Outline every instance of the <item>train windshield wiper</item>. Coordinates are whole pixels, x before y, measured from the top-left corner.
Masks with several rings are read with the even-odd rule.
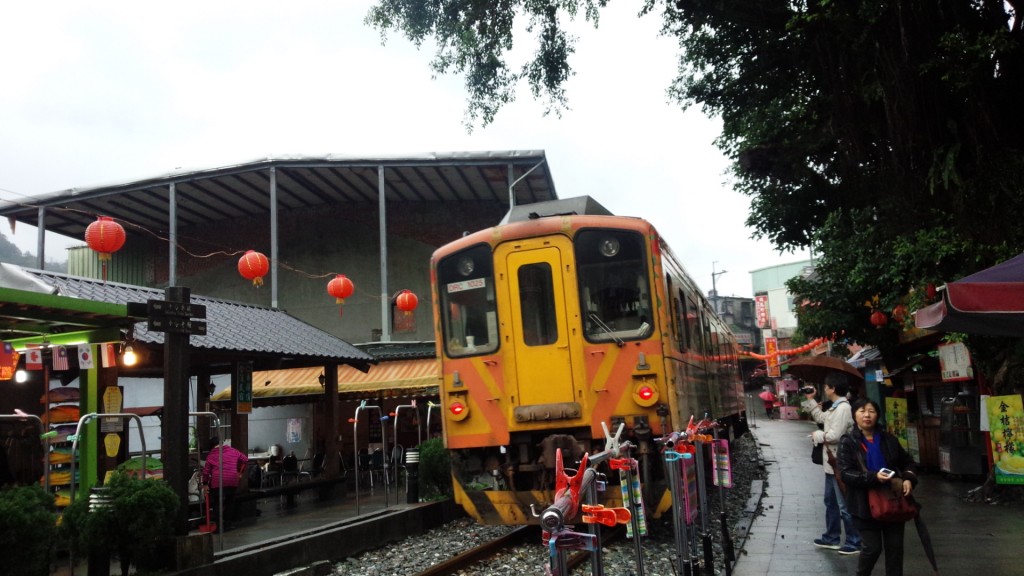
[[[588,317],[603,331],[615,342],[618,347],[623,347],[625,342],[616,336],[608,325],[599,318],[595,312],[590,312]]]

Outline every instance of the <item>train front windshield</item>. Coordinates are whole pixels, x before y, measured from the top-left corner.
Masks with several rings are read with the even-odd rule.
[[[486,245],[480,245],[439,260],[437,271],[445,349],[450,357],[458,357],[495,352],[498,346],[498,328],[494,278],[490,247]]]
[[[581,231],[576,237],[575,247],[581,307],[585,313],[583,320],[587,341],[598,342],[631,340],[647,338],[652,332],[652,311],[643,238],[641,234],[632,231],[594,229]]]

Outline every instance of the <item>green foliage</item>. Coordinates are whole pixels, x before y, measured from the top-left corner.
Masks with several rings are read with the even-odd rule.
[[[451,462],[449,452],[445,448],[441,439],[436,438],[423,442],[419,447],[420,456],[419,465],[419,471],[420,492],[424,499],[429,499],[450,496],[452,491],[451,472]]]
[[[130,565],[134,563],[143,568],[158,568],[165,559],[162,555],[174,536],[174,527],[179,501],[171,488],[162,480],[143,480],[120,473],[115,473],[102,494],[108,498],[108,505],[90,510],[88,499],[78,498],[65,510],[62,525],[76,553],[83,554],[98,550],[114,554],[120,558],[123,573],[127,575]]]
[[[1020,18],[1022,0],[1000,0],[917,2],[858,0],[722,2],[717,0],[645,1],[640,15],[660,12],[664,34],[677,37],[681,51],[679,73],[668,92],[682,107],[699,105],[707,115],[721,118],[723,129],[715,144],[731,159],[734,187],[752,198],[747,222],[756,237],[770,239],[778,249],[812,248],[818,260],[814,277],[795,280],[788,287],[803,305],[798,314],[802,337],[834,336],[890,349],[896,345],[897,322],[878,330],[869,323],[872,305],[889,315],[898,303],[909,307],[908,314],[926,303],[921,291],[982,269],[1024,251],[1024,120],[1015,103],[1024,99],[1024,30]],[[419,45],[431,37],[439,47],[434,70],[464,72],[470,96],[470,118],[489,123],[500,106],[511,101],[514,83],[523,79],[558,107],[566,104],[561,85],[571,74],[572,41],[560,30],[561,17],[575,18],[580,7],[595,25],[606,0],[381,0],[366,19],[383,33],[397,29]],[[522,12],[539,32],[533,61],[520,72],[512,72],[504,60],[513,45],[514,18]],[[981,345],[982,364],[1006,356],[1012,347],[1004,338],[1001,345]]]
[[[56,527],[57,517],[55,512],[54,497],[38,486],[5,488],[0,493],[0,540],[4,543],[6,552],[0,566],[0,576],[42,576],[49,573],[57,531]]]
[[[419,47],[428,39],[433,39],[437,48],[431,67],[438,74],[453,72],[466,75],[465,86],[469,94],[468,129],[478,119],[485,126],[491,123],[500,108],[514,100],[516,86],[525,79],[535,98],[546,102],[546,112],[560,113],[567,105],[564,84],[574,74],[568,60],[574,51],[574,40],[562,28],[562,16],[574,20],[582,6],[587,20],[597,23],[598,9],[607,5],[607,0],[442,0],[427,2],[420,0],[381,0],[368,14],[365,22],[381,30],[382,41],[390,30],[398,31]],[[537,50],[518,69],[507,62],[507,56],[513,47],[513,38],[517,16],[527,19],[526,30],[534,35]]]

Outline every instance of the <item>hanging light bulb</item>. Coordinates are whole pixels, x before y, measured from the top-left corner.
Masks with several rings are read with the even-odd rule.
[[[133,348],[130,344],[125,347],[122,357],[122,361],[124,366],[133,366],[137,363],[138,359],[136,354],[133,349]]]
[[[16,383],[25,383],[28,379],[28,375],[26,371],[20,369],[15,372],[15,379]]]

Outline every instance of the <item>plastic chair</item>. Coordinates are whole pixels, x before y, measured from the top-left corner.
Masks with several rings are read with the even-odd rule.
[[[399,470],[405,470],[404,453],[404,446],[397,444],[392,448],[390,460],[394,475],[394,480],[396,484],[400,481]],[[406,490],[408,490],[408,481],[407,479]]]
[[[362,477],[368,478],[371,489],[373,485],[373,478],[371,462],[371,455],[366,453],[359,453],[356,465],[357,474],[358,474]],[[339,452],[339,458],[343,461]]]
[[[369,464],[368,468],[370,477],[370,485],[373,486],[373,478],[375,474],[381,477],[386,486],[389,482],[389,478],[388,467],[383,450],[377,448],[369,455]]]
[[[326,467],[326,459],[324,453],[317,453],[313,455],[312,459],[304,462],[299,471],[299,478],[300,482],[304,477],[308,480],[320,476],[324,471]]]
[[[290,453],[289,455],[283,458],[282,462],[281,481],[283,485],[292,481],[297,481],[300,475],[300,471],[297,458],[295,457],[294,453]]]

